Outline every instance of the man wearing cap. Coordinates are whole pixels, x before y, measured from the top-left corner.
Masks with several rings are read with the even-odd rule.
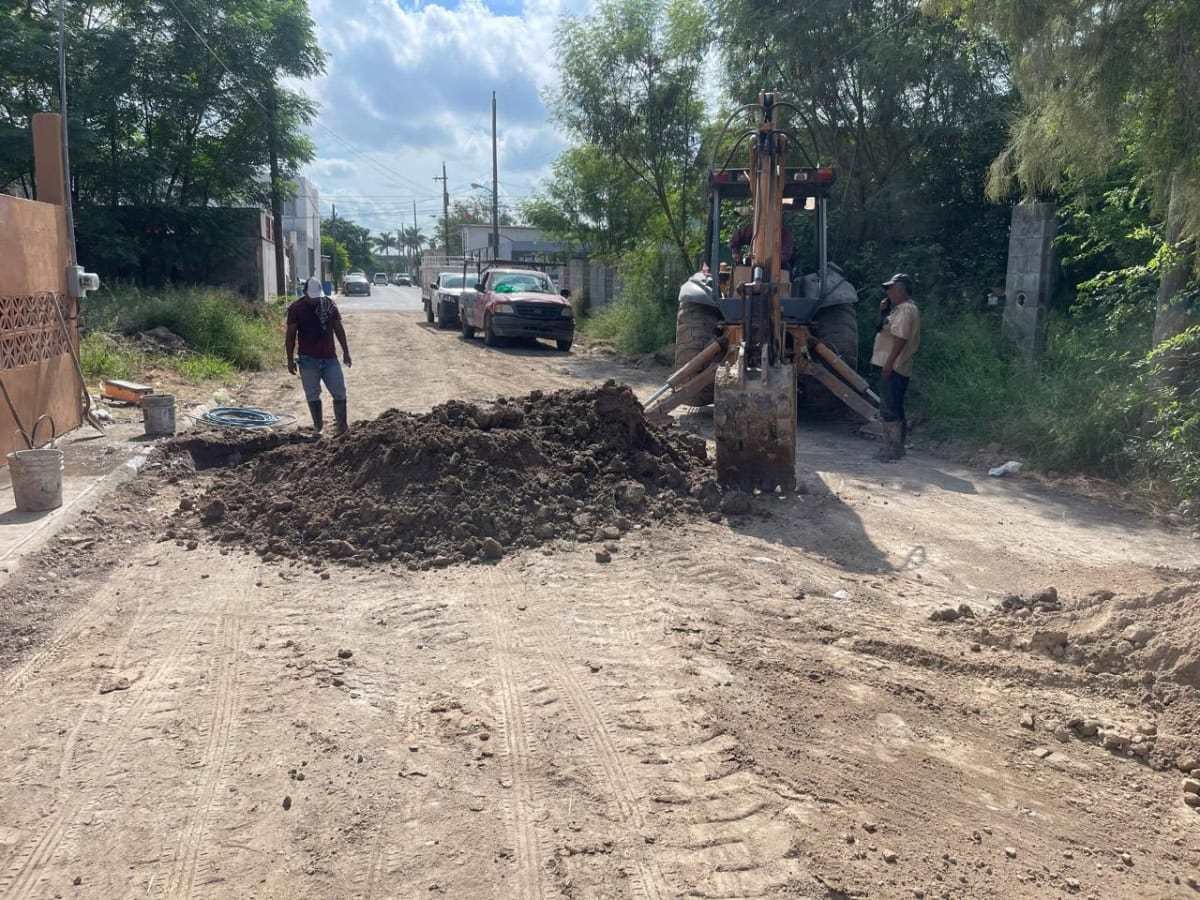
[[[911,298],[912,280],[907,274],[897,273],[882,285],[888,295],[881,303],[881,319],[874,346],[871,364],[881,368],[880,409],[884,435],[884,445],[876,456],[885,461],[899,460],[904,456],[907,425],[904,406],[906,393],[911,375],[913,358],[920,345],[920,313]]]

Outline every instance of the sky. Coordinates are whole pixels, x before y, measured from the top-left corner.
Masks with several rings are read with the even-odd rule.
[[[552,50],[554,29],[561,16],[586,13],[590,0],[442,0],[438,3],[387,0],[309,0],[319,40],[328,57],[326,74],[301,86],[321,104],[318,120],[310,130],[317,156],[304,172],[320,190],[322,214],[328,216],[332,200],[338,213],[376,231],[412,226],[415,199],[419,227],[429,237],[441,212],[441,164],[446,162],[451,200],[481,193],[491,199],[491,91],[497,91],[501,204],[515,207],[532,192],[566,144],[550,119],[541,97],[557,83]],[[472,182],[486,186],[483,192],[471,188]]]

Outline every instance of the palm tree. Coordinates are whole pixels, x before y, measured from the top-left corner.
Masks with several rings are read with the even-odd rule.
[[[397,247],[399,243],[397,235],[391,232],[383,232],[376,238],[372,240],[376,248],[385,255],[390,255],[390,251],[392,247]]]
[[[415,226],[411,228],[405,228],[400,238],[400,245],[412,251],[412,256],[414,271],[416,266],[416,261],[419,256],[421,248],[429,241],[421,232],[419,228]]]

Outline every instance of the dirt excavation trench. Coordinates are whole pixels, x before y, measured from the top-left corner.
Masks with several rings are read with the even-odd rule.
[[[602,356],[485,348],[420,324],[416,314],[350,312],[352,434],[328,438],[188,439],[11,574],[0,591],[0,897],[427,898],[827,898],[1200,897],[1200,575],[1195,540],[1135,513],[1024,479],[994,480],[920,452],[887,467],[847,428],[805,428],[800,445],[799,490],[786,496],[723,493],[711,479],[711,416],[686,414],[667,430],[647,425],[638,406],[662,373],[628,368]],[[296,382],[268,372],[246,386],[238,399],[284,411],[300,405]]]

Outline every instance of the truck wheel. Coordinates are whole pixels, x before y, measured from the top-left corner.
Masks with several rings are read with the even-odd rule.
[[[490,317],[485,317],[484,326],[484,342],[486,346],[494,348],[500,346],[501,342],[500,338],[496,335],[493,329],[492,320]]]
[[[468,324],[465,314],[464,315],[461,309],[459,310],[460,330],[463,338],[470,339],[474,337],[476,329],[475,329]]]
[[[678,308],[675,353],[675,369],[677,370],[695,357],[714,340],[716,329],[721,320],[720,313],[715,309],[700,304],[684,302]],[[694,399],[692,405],[698,407],[712,404],[714,397],[713,387],[709,386]]]
[[[814,335],[837,353],[848,366],[857,370],[859,357],[859,343],[857,306],[853,304],[840,304],[818,310],[814,323]],[[811,419],[842,420],[856,416],[851,409],[814,378],[804,377],[801,381],[803,396],[801,407],[805,416]]]
[[[556,339],[556,347],[559,352],[569,352],[573,344],[573,339]]]

